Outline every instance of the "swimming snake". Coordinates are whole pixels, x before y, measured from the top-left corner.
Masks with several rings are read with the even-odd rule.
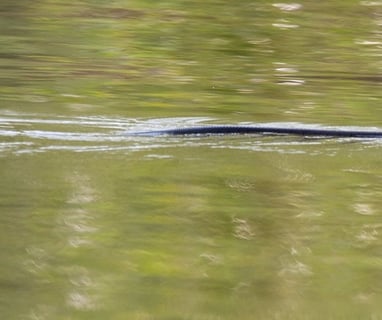
[[[340,137],[363,138],[382,138],[382,130],[366,130],[331,128],[324,128],[294,127],[272,126],[257,126],[253,125],[249,126],[245,125],[207,125],[205,126],[185,127],[157,130],[133,132],[132,135],[147,136],[160,136],[164,135],[169,136],[196,135],[214,135],[237,134],[283,134],[305,136],[330,137]]]

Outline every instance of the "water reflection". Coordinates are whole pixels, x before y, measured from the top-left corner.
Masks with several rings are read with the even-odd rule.
[[[144,137],[130,136],[130,132],[209,124],[251,124],[255,122],[289,126],[324,123],[340,126],[355,124],[369,128],[380,123],[381,1],[280,2],[258,1],[156,2],[152,1],[104,2],[22,1],[3,0],[0,4],[2,34],[0,53],[0,89],[3,109],[0,113],[0,227],[2,259],[0,273],[2,317],[6,319],[154,319],[335,319],[340,318],[359,319],[380,318],[381,234],[381,140],[322,139],[287,136]]]
[[[285,11],[292,11],[299,10],[303,7],[302,4],[296,3],[274,3],[273,6],[280,9],[280,10]]]

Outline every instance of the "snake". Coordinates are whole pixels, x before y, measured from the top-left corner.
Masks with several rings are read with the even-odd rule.
[[[361,138],[382,138],[382,130],[368,130],[340,128],[323,128],[295,127],[248,125],[206,125],[204,126],[200,126],[182,127],[166,129],[133,132],[132,135],[145,136],[173,136],[202,135],[252,134],[269,135],[295,135],[309,137],[307,136],[326,137]]]

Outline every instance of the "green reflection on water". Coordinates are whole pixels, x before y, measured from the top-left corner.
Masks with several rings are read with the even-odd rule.
[[[273,3],[268,1],[208,2],[96,1],[65,2],[51,0],[32,3],[4,1],[0,4],[0,93],[2,98],[0,130],[10,130],[15,136],[3,134],[0,149],[1,262],[0,266],[1,314],[8,319],[268,319],[381,318],[379,279],[381,267],[380,248],[380,156],[378,143],[331,140],[307,140],[291,137],[210,137],[201,141],[186,139],[178,141],[112,140],[112,129],[121,130],[121,124],[110,123],[109,116],[129,124],[134,118],[205,117],[224,123],[276,121],[368,126],[379,125],[380,105],[380,6],[377,2]],[[110,140],[88,140],[91,136],[65,134],[56,119],[73,120],[66,131],[110,133]],[[78,120],[90,116],[102,119],[92,126]],[[27,121],[14,124],[10,115]],[[41,119],[57,121],[45,124]]]
[[[160,3],[133,2],[127,6],[124,2],[102,3],[80,2],[69,4],[58,1],[41,1],[32,7],[19,5],[12,12],[7,6],[2,16],[4,30],[1,42],[2,92],[12,106],[20,106],[19,102],[36,102],[28,107],[40,111],[51,109],[61,112],[96,112],[140,116],[212,114],[239,120],[253,118],[258,121],[271,120],[294,120],[314,122],[318,119],[333,124],[375,124],[379,96],[380,98],[378,11],[380,7],[357,2],[345,4],[334,2],[323,4],[305,3],[294,7],[282,6],[264,1],[243,1],[233,4],[223,2],[191,3],[170,2]]]
[[[49,153],[26,155],[2,160],[2,230],[4,259],[2,265],[3,303],[18,309],[7,309],[11,315],[17,312],[30,312],[50,318],[80,317],[147,318],[230,318],[238,316],[250,319],[255,315],[261,318],[293,317],[302,318],[316,318],[314,310],[325,308],[328,315],[368,316],[370,308],[379,313],[379,234],[381,226],[378,217],[380,202],[379,176],[375,176],[377,165],[375,161],[379,149],[355,151],[353,144],[339,144],[334,158],[330,146],[321,147],[321,155],[301,154],[250,153],[238,150],[184,149],[170,149],[159,152],[172,158],[151,158],[152,151],[138,153],[134,155],[81,153]]]

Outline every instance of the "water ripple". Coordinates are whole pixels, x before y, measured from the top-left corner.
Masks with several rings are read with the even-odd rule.
[[[206,117],[178,117],[150,119],[116,118],[95,116],[91,117],[69,117],[53,115],[4,113],[0,117],[0,154],[11,152],[17,154],[26,153],[59,151],[82,152],[133,152],[149,150],[158,150],[166,148],[178,148],[205,147],[213,149],[238,149],[238,150],[285,153],[309,153],[316,154],[322,152],[317,147],[328,146],[325,150],[335,154],[336,147],[341,143],[360,141],[358,145],[363,148],[381,144],[379,140],[371,139],[366,140],[341,138],[341,139],[308,138],[292,136],[267,136],[255,138],[251,136],[171,137],[145,137],[128,135],[132,132],[152,130],[216,123],[220,120]],[[310,128],[322,128],[318,125],[309,125],[298,123],[273,123],[255,124],[259,126],[277,126],[292,127],[296,126]],[[153,153],[147,159],[153,159],[164,156]],[[356,127],[340,127],[340,129],[361,129]],[[250,125],[255,123],[243,122],[240,125]],[[376,128],[366,128],[371,130]]]

